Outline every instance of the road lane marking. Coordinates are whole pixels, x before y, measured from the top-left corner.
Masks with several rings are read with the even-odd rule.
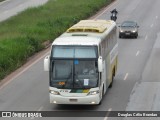
[[[141,51],[137,51],[136,56],[138,56],[140,52]]]
[[[145,40],[149,39],[148,38],[148,36],[146,34]]]
[[[158,16],[156,16],[156,19],[158,19]]]
[[[42,105],[37,111],[39,112],[40,111],[44,108],[43,107]]]
[[[107,120],[111,110],[113,109],[111,108],[109,108],[107,113],[104,119],[105,120]]]
[[[125,81],[128,77],[129,73],[126,73],[125,77],[124,78]]]
[[[150,27],[151,27],[152,29],[153,25],[152,23]]]
[[[95,19],[99,18],[101,15],[102,15],[113,6],[114,6],[117,1],[118,0],[116,0],[111,4],[101,13],[94,18]]]

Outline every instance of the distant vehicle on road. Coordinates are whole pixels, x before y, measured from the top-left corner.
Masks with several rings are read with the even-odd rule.
[[[107,20],[83,20],[70,28],[63,34],[60,37],[56,38],[52,44],[50,55],[46,56],[44,60],[44,70],[49,72],[50,85],[49,87],[50,103],[59,104],[88,104],[93,105],[100,104],[103,97],[109,87],[112,87],[112,83],[117,70],[118,58],[118,46],[116,34],[116,23],[111,20],[105,21]]]
[[[111,20],[116,21],[117,19],[117,17],[118,11],[115,9],[109,12],[111,12],[111,18],[110,16]]]
[[[138,26],[137,22],[131,21],[124,21],[119,27],[119,38],[126,37],[132,37],[137,38],[138,36],[138,30],[139,26]]]

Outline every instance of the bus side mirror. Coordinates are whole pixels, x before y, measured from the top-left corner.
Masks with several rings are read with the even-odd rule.
[[[98,61],[98,71],[100,72],[104,71],[103,70],[102,57],[103,56],[99,56]]]
[[[50,60],[50,56],[49,55],[45,57],[44,62],[44,71],[49,71]]]

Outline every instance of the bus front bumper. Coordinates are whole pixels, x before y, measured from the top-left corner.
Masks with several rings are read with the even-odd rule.
[[[84,104],[88,105],[86,104],[90,105],[88,104],[92,105],[96,104],[95,105],[100,103],[100,99],[99,94],[94,95],[90,95],[82,97],[67,97],[59,95],[56,95],[50,94],[50,103],[59,104]]]

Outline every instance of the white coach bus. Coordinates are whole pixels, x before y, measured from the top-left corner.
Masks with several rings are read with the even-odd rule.
[[[83,20],[70,28],[64,33],[60,37],[56,38],[52,44],[50,55],[46,56],[44,60],[44,70],[49,71],[49,75],[50,85],[49,87],[50,103],[61,104],[100,104],[102,99],[108,88],[112,86],[113,79],[116,73],[117,69],[118,46],[116,34],[116,23],[110,20],[106,21],[107,20]]]

